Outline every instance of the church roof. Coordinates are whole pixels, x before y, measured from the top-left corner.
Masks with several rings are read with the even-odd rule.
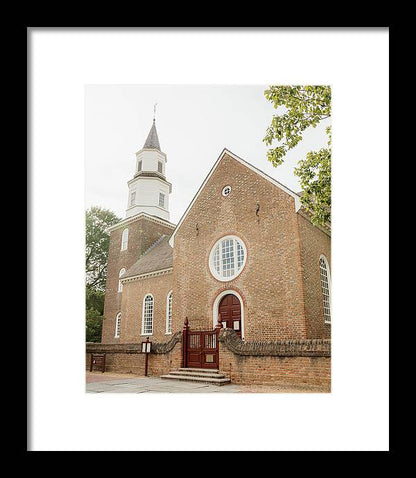
[[[155,120],[153,120],[153,123],[150,131],[143,147],[143,149],[156,149],[161,150],[155,124]]]
[[[162,235],[137,261],[123,276],[123,278],[131,277],[148,273],[169,268],[173,266],[173,250],[168,241],[170,236],[166,235]]]

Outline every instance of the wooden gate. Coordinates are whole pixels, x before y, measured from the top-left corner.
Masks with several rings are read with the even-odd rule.
[[[192,331],[189,326],[188,319],[186,318],[183,329],[183,358],[182,363],[183,367],[214,369],[219,369],[219,356],[218,335],[222,325],[218,324],[214,330],[206,331]]]

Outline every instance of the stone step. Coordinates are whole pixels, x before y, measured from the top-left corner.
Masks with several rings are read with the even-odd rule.
[[[224,373],[216,372],[203,372],[187,370],[176,370],[178,371],[173,371],[169,372],[169,375],[182,376],[191,376],[202,377],[221,378],[225,378],[225,374]]]
[[[174,380],[189,381],[203,383],[219,385],[223,385],[227,384],[231,382],[231,380],[227,378],[215,378],[207,376],[197,376],[188,374],[182,375],[174,375],[171,372],[167,375],[163,375],[159,378]]]
[[[185,371],[203,373],[219,373],[219,369],[215,369],[193,368],[187,368],[181,367],[177,370],[181,371]]]

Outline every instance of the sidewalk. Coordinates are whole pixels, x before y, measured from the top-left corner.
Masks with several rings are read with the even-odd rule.
[[[299,384],[299,385],[281,383],[274,385],[244,385],[230,384],[221,386],[209,384],[167,380],[156,377],[146,377],[129,374],[121,374],[94,372],[86,372],[86,393],[145,393],[149,392],[164,393],[326,393],[330,392],[329,388],[323,386]]]

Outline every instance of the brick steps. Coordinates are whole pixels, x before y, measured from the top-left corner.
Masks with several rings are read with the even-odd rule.
[[[159,378],[175,380],[198,382],[201,383],[205,383],[219,385],[225,385],[231,382],[231,379],[226,378],[225,374],[221,373],[216,369],[207,369],[185,368],[181,368],[175,371],[171,371],[168,375],[163,375]]]

